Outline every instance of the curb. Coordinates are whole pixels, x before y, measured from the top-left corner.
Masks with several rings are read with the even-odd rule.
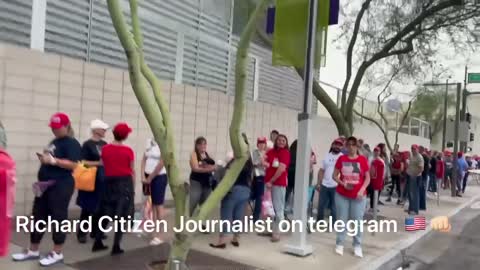
[[[402,254],[403,253],[417,242],[427,236],[432,230],[430,226],[428,226],[425,231],[420,232],[409,238],[400,242],[387,253],[382,256],[377,258],[365,266],[360,266],[354,269],[357,270],[374,270],[393,269],[393,265],[389,268],[385,268],[389,266],[389,262],[393,262],[397,261],[401,262]],[[480,195],[478,195],[473,197],[450,212],[447,216],[450,218],[457,214],[463,209],[467,207],[475,201],[480,198]],[[396,260],[398,258],[401,260]]]

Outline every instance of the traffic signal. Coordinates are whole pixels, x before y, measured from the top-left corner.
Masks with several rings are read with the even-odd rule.
[[[466,120],[465,118],[466,122],[471,123],[472,117],[470,113],[466,113]]]
[[[470,142],[473,142],[474,140],[474,133],[470,133]]]

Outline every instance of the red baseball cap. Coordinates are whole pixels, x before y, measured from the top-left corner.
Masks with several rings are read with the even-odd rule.
[[[257,140],[257,144],[264,143],[268,142],[267,141],[267,138],[265,137],[258,137]]]
[[[123,122],[116,124],[113,130],[113,133],[118,135],[122,137],[126,137],[133,131],[132,128],[126,123]]]
[[[463,157],[464,153],[460,151],[460,152],[457,153],[457,156],[460,157],[458,158]]]
[[[58,112],[51,116],[49,126],[50,127],[53,129],[58,129],[69,125],[70,124],[70,120],[67,114],[59,112]]]
[[[338,138],[334,140],[332,144],[338,144],[343,146],[344,142],[345,141],[341,138]]]
[[[380,152],[380,148],[379,147],[375,147],[374,150],[374,152]]]
[[[414,149],[418,150],[419,148],[420,147],[416,144],[414,144],[410,147],[413,149]]]

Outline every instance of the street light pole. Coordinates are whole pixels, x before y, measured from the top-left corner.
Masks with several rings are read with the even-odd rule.
[[[297,159],[295,179],[294,208],[294,219],[300,221],[304,228],[297,228],[293,231],[292,236],[289,242],[283,249],[288,253],[300,256],[307,256],[313,253],[313,247],[307,243],[306,235],[307,223],[308,191],[311,151],[310,133],[311,125],[312,92],[314,76],[315,48],[318,4],[318,0],[309,0],[309,10],[307,36],[304,83],[304,95],[303,110],[300,115],[299,113]]]

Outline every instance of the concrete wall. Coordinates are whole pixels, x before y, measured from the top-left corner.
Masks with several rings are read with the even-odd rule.
[[[126,142],[134,148],[138,161],[142,156],[147,138],[151,137],[151,133],[129,83],[128,72],[61,56],[37,52],[23,48],[0,44],[0,118],[6,127],[8,138],[8,150],[17,162],[18,180],[16,214],[30,214],[33,197],[31,186],[36,179],[36,175],[39,165],[35,152],[40,151],[53,137],[47,125],[50,115],[57,111],[64,111],[70,115],[78,139],[81,143],[89,137],[88,125],[92,119],[101,118],[112,125],[119,121],[126,121],[134,128],[134,132]],[[230,148],[228,132],[233,106],[233,97],[219,92],[206,89],[198,89],[165,81],[162,88],[169,104],[174,126],[179,162],[184,179],[188,177],[189,170],[188,161],[189,154],[193,149],[194,137],[205,136],[208,141],[208,152],[217,159],[223,159]],[[265,103],[248,101],[244,129],[253,145],[257,136],[268,136],[270,129],[277,129],[282,133],[286,134],[291,142],[297,137],[297,112],[289,109]],[[321,159],[328,149],[330,142],[338,135],[332,120],[323,116],[318,116],[314,121],[312,133],[313,148]],[[372,145],[381,142],[383,137],[376,127],[367,124],[356,127],[356,134]],[[405,148],[414,143],[429,145],[426,139],[400,134],[400,144]],[[137,185],[137,200],[140,199],[140,185]],[[110,132],[106,140],[111,140]],[[139,160],[136,165],[139,170]],[[72,201],[73,207],[76,196]]]
[[[41,53],[23,48],[0,44],[0,117],[7,131],[8,141],[8,150],[17,161],[18,171],[17,200],[17,213],[30,213],[33,196],[31,185],[36,179],[36,175],[39,165],[35,152],[42,150],[53,137],[47,125],[50,115],[57,111],[64,111],[70,115],[77,138],[81,143],[89,137],[88,125],[92,119],[101,118],[112,125],[119,121],[126,121],[135,129],[132,135],[126,142],[134,148],[138,160],[142,156],[146,140],[152,135],[129,82],[128,72],[61,56]],[[230,148],[228,132],[233,106],[233,98],[220,92],[163,82],[163,89],[170,106],[173,120],[179,161],[184,177],[188,178],[188,156],[193,147],[195,137],[203,135],[207,138],[211,155],[217,159],[223,159]],[[296,112],[291,110],[263,103],[249,101],[247,106],[245,130],[252,142],[258,136],[268,136],[270,130],[276,128],[290,137],[296,137]],[[140,185],[137,185],[137,199],[140,198]],[[109,132],[108,140],[112,140]]]

